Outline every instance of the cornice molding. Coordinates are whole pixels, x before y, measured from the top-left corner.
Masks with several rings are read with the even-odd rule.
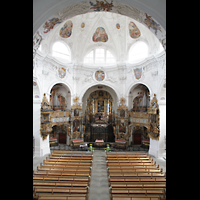
[[[166,66],[166,55],[164,51],[159,54],[155,56],[151,56],[147,58],[139,63],[133,64],[126,63],[122,64],[118,64],[110,66],[102,66],[101,68],[104,70],[108,72],[112,72],[118,70],[123,71],[138,68],[143,68],[144,72],[146,72],[150,71],[156,67],[160,66],[161,64],[162,68],[165,64]],[[65,64],[60,62],[56,59],[49,55],[45,55],[37,52],[35,58],[39,60],[43,61],[43,65],[47,67],[48,65],[49,64],[57,68],[63,67],[67,69],[67,68],[72,70],[75,71],[84,71],[93,72],[93,71],[98,69],[100,67],[98,66],[93,67],[89,66],[89,67],[85,65],[76,65],[73,63],[67,63]],[[49,68],[52,70],[52,67]],[[46,66],[45,64],[46,62]]]

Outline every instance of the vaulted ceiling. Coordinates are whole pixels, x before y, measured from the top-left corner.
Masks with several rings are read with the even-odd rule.
[[[139,22],[133,19],[119,14],[107,12],[91,12],[85,14],[79,15],[71,18],[61,23],[51,31],[51,33],[42,41],[41,45],[41,49],[44,54],[51,56],[52,54],[52,46],[56,41],[60,41],[66,44],[70,47],[71,51],[72,59],[71,59],[73,63],[81,65],[83,62],[84,56],[88,54],[92,49],[99,48],[104,48],[109,50],[113,54],[116,59],[117,63],[126,63],[128,60],[128,53],[131,46],[139,41],[143,41],[148,45],[149,49],[149,57],[160,53],[160,43],[156,37],[149,29]],[[108,40],[105,42],[94,42],[92,39],[95,32],[98,27],[104,27],[105,31],[108,36]],[[66,38],[62,37],[59,33],[64,24],[70,20],[72,23],[73,27],[72,27],[70,36]],[[139,30],[141,34],[138,38],[132,38],[129,33],[129,22],[133,22]],[[119,30],[116,26],[116,23],[120,25]],[[83,22],[85,26],[82,29],[81,25]]]

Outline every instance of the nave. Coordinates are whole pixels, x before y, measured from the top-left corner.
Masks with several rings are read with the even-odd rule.
[[[36,199],[75,199],[98,200],[102,199],[109,200],[117,200],[121,199],[130,200],[150,200],[165,199],[166,181],[165,165],[166,161],[161,162],[156,162],[157,159],[151,157],[145,152],[140,151],[126,152],[119,152],[115,151],[106,153],[104,150],[96,150],[92,152],[82,151],[54,151],[46,157],[41,157],[41,159],[46,159],[39,165],[39,159],[35,157],[33,160],[33,197]]]

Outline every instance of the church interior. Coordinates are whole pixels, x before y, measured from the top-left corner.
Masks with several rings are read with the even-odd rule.
[[[95,199],[116,200],[122,199],[131,200],[166,200],[166,195],[166,12],[166,1],[153,0],[131,1],[96,0],[88,1],[76,0],[78,1],[33,0],[33,199],[75,199],[80,200],[84,199],[91,200]]]

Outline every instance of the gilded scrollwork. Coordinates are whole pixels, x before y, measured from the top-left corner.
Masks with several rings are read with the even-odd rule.
[[[149,120],[148,118],[149,124],[147,129],[149,138],[151,138],[155,140],[159,140],[160,133],[159,124],[159,107],[157,101],[156,94],[154,94],[154,96],[150,103],[150,108],[148,108]]]

